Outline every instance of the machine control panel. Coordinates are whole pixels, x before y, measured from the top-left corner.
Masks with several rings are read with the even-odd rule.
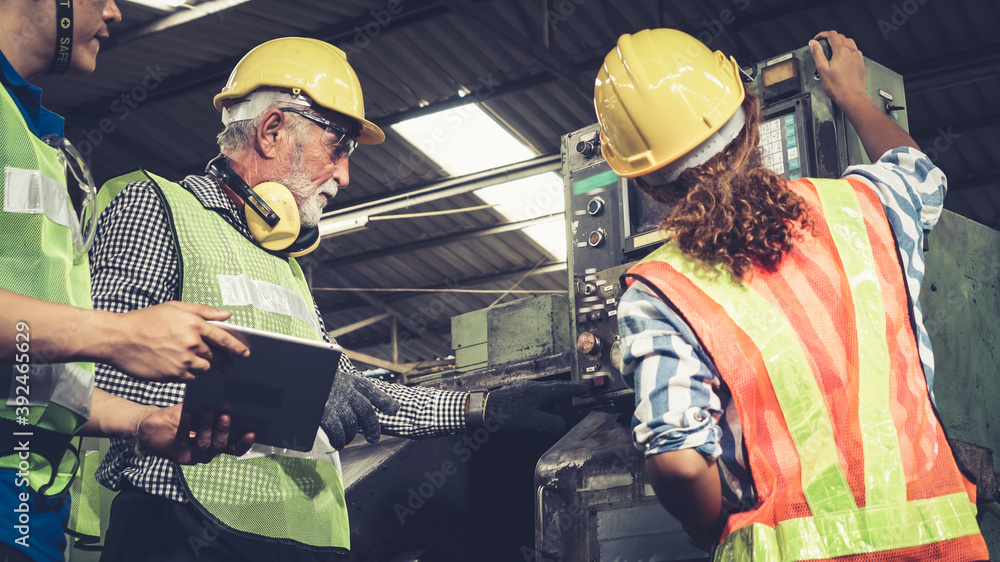
[[[630,265],[624,264],[601,271],[586,271],[576,277],[574,297],[576,348],[577,353],[574,364],[579,374],[578,380],[591,382],[596,395],[577,399],[577,405],[586,405],[605,401],[620,395],[631,401],[631,390],[621,376],[622,346],[618,333],[618,322],[617,309],[620,299],[626,288],[621,278]]]

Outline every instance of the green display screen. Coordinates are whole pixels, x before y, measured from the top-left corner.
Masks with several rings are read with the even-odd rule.
[[[572,182],[573,195],[579,195],[584,194],[593,190],[613,184],[618,181],[619,177],[613,170],[606,170],[595,175],[578,180]]]

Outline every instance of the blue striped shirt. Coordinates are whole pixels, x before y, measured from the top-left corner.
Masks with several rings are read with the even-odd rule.
[[[723,483],[723,496],[730,509],[745,510],[755,503],[751,477],[745,462],[740,421],[716,367],[688,325],[675,310],[655,296],[648,287],[637,281],[623,296],[618,311],[620,333],[624,346],[623,375],[636,391],[636,407],[632,424],[634,442],[647,456],[669,451],[694,448],[707,457],[718,460]],[[875,164],[851,167],[843,174],[865,182],[878,194],[897,242],[911,303],[915,334],[928,388],[932,388],[934,360],[918,297],[924,274],[923,242],[925,237],[940,217],[947,188],[946,176],[924,154],[914,148],[898,148],[888,152]]]

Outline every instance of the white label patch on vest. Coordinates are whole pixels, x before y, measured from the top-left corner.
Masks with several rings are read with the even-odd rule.
[[[263,311],[296,318],[312,326],[320,333],[319,322],[314,309],[307,304],[302,297],[293,291],[285,287],[259,280],[252,279],[244,275],[229,275],[219,274],[218,279],[223,306],[245,306],[250,305]]]
[[[31,365],[28,375],[31,382],[27,405],[44,407],[51,403],[61,406],[89,420],[90,414],[90,407],[94,383],[94,374],[72,363],[47,364],[37,363]],[[7,404],[10,408],[16,405],[15,385],[12,384]],[[20,374],[16,369],[13,373],[15,377]]]
[[[70,208],[66,187],[54,179],[36,170],[7,167],[5,171],[4,200],[4,212],[31,214],[43,214],[51,221],[68,228],[73,228],[75,218]]]

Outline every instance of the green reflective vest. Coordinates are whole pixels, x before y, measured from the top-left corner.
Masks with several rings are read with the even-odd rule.
[[[89,264],[85,257],[80,263],[74,263],[73,238],[80,235],[78,222],[67,193],[65,168],[58,150],[48,146],[30,131],[6,89],[0,86],[0,199],[4,202],[0,215],[0,287],[23,295],[82,308],[91,308]],[[77,470],[77,457],[69,446],[71,435],[89,418],[94,379],[93,363],[46,363],[45,350],[33,347],[30,326],[26,323],[16,336],[25,351],[16,356],[17,363],[0,363],[0,387],[6,395],[6,406],[0,409],[0,430],[6,436],[13,436],[9,445],[6,437],[0,456],[0,467],[19,469],[18,481],[43,494],[59,494],[70,484]]]
[[[297,262],[270,254],[240,234],[217,213],[204,207],[194,195],[179,185],[139,170],[113,179],[103,186],[97,203],[102,210],[129,182],[152,181],[171,221],[181,278],[181,300],[231,311],[230,323],[315,340],[323,339],[307,283]],[[335,453],[317,427],[317,440],[312,451],[305,453],[257,445],[244,457],[220,455],[207,464],[182,467],[182,479],[193,502],[224,527],[279,542],[343,551],[349,547],[349,528],[344,491]]]

